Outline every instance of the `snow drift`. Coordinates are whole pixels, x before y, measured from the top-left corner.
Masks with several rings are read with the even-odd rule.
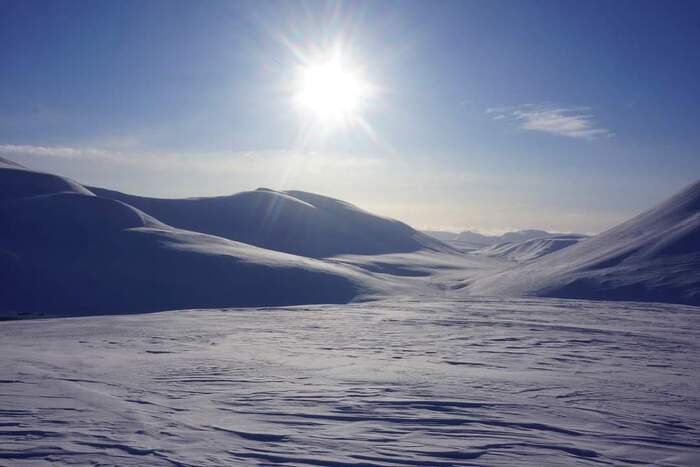
[[[700,305],[700,180],[660,205],[610,230],[528,264],[477,280],[468,288],[471,293],[488,295],[543,296],[566,298],[667,302]]]
[[[377,292],[376,280],[354,268],[268,250],[218,237],[176,229],[129,205],[116,200],[100,197],[74,181],[53,175],[31,171],[6,161],[0,161],[0,270],[0,317],[9,318],[29,314],[82,314],[125,313],[201,307],[265,306],[289,304],[342,303]]]
[[[344,254],[361,254],[368,255],[412,252],[422,250],[445,252],[456,252],[453,248],[398,221],[374,215],[340,200],[301,191],[278,191],[262,188],[228,196],[179,199],[160,199],[135,196],[114,191],[90,187],[93,192],[103,197],[125,202],[174,227],[213,235],[265,248],[309,257],[320,258]]]

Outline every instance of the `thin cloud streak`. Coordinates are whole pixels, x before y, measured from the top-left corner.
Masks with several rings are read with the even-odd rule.
[[[56,147],[47,146],[0,144],[0,154],[11,156],[22,156],[53,157],[68,159],[109,159],[114,157],[115,153],[107,150],[92,148]]]
[[[542,104],[527,104],[517,107],[491,108],[486,110],[487,114],[492,115],[493,120],[507,120],[515,123],[520,129],[547,133],[570,138],[590,140],[613,137],[614,133],[607,129],[599,126],[589,107],[570,107]]]
[[[117,165],[125,165],[159,169],[212,171],[218,173],[222,171],[248,171],[252,169],[276,167],[281,163],[298,167],[311,167],[316,170],[322,170],[330,166],[342,169],[376,168],[384,164],[377,158],[324,155],[310,151],[242,151],[198,153],[156,153],[87,147],[24,145],[0,144],[0,155],[11,159],[15,157],[34,157],[78,160],[102,161]]]

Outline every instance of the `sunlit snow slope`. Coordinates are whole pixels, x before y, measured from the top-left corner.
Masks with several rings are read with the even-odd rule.
[[[522,263],[534,260],[560,250],[572,246],[587,237],[577,234],[561,234],[526,240],[500,243],[475,251],[474,254],[505,259]]]
[[[662,204],[608,231],[523,266],[477,280],[469,287],[471,293],[491,295],[526,295],[574,298],[618,300],[653,301],[700,305],[700,182],[696,182]]]

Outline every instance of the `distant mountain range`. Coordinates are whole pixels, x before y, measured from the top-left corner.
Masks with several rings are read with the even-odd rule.
[[[505,243],[520,242],[536,238],[549,237],[556,235],[562,235],[541,230],[531,229],[507,232],[501,235],[486,235],[472,231],[463,231],[458,233],[443,231],[427,230],[422,232],[428,235],[462,249],[478,249],[489,246]]]
[[[0,316],[0,320],[25,316],[127,313],[190,308],[213,308],[349,302],[391,296],[441,297],[458,295],[534,296],[612,300],[655,301],[700,305],[700,181],[666,202],[606,232],[593,237],[526,230],[491,236],[474,233],[418,232],[400,221],[379,217],[340,200],[301,191],[277,191],[263,188],[222,197],[178,199],[146,198],[83,185],[67,178],[32,170],[0,158]]]

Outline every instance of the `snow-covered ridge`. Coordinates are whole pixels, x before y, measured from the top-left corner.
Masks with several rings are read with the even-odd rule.
[[[97,195],[127,203],[174,227],[218,236],[265,248],[309,257],[320,258],[344,254],[363,254],[367,255],[412,252],[426,249],[438,252],[456,252],[453,248],[398,221],[374,215],[348,203],[328,197],[301,191],[277,191],[265,188],[225,196],[182,199],[163,199],[134,196],[114,191],[89,187]]]
[[[93,195],[89,190],[72,180],[51,174],[30,170],[18,164],[0,157],[0,202],[12,200],[30,196],[63,192],[69,192],[78,193],[86,195]]]

